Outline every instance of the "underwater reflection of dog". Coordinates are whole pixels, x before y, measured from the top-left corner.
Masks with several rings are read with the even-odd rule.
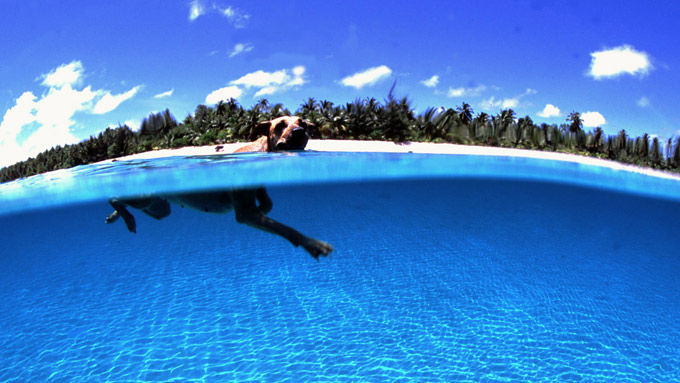
[[[258,188],[176,194],[135,198],[111,198],[109,202],[115,211],[106,218],[106,223],[113,223],[121,216],[131,232],[136,233],[136,223],[133,215],[128,211],[127,207],[135,208],[156,219],[163,219],[170,214],[170,202],[204,212],[215,213],[226,213],[234,210],[237,221],[258,229],[278,235],[286,239],[295,246],[301,246],[317,260],[321,256],[326,256],[334,249],[330,244],[304,235],[296,230],[265,216],[271,211],[273,204],[264,187]],[[258,124],[251,134],[251,139],[263,134],[259,139],[235,151],[237,152],[266,152],[286,150],[304,150],[310,135],[318,134],[314,126],[298,117],[283,117]]]

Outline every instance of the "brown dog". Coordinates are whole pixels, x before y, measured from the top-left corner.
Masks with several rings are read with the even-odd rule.
[[[170,201],[182,206],[209,213],[225,213],[234,210],[238,222],[281,236],[296,246],[301,246],[318,261],[319,256],[327,256],[334,248],[328,243],[305,236],[297,231],[266,216],[274,205],[263,186],[255,189],[239,189],[219,191],[187,193],[139,198],[112,199],[108,201],[115,211],[106,218],[106,223],[111,223],[122,217],[129,231],[136,233],[136,223],[134,217],[125,207],[133,207],[156,219],[162,219],[170,215]],[[236,152],[267,152],[304,149],[310,136],[317,136],[318,132],[314,126],[298,117],[293,116],[279,118],[258,124],[251,133],[250,139],[262,135],[259,139],[235,151]]]

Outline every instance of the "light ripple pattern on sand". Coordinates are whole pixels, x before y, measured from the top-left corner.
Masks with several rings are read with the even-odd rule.
[[[559,381],[667,382],[680,380],[680,299],[678,240],[674,224],[680,210],[679,203],[559,185],[491,180],[441,180],[437,181],[384,182],[271,188],[275,218],[334,245],[338,251],[332,257],[318,263],[280,238],[237,224],[232,216],[208,215],[177,208],[169,218],[159,222],[138,214],[138,234],[130,235],[122,224],[104,225],[103,220],[110,210],[105,202],[0,217],[5,252],[0,259],[0,381],[214,382],[234,381],[271,382],[345,382],[366,381],[442,382]]]

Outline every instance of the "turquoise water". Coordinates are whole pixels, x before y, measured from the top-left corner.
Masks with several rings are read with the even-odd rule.
[[[680,183],[676,180],[566,162],[497,157],[397,154],[302,153],[289,155],[255,155],[147,160],[87,166],[0,186],[0,224],[3,248],[0,263],[0,381],[91,382],[355,381],[480,382],[668,382],[680,380],[680,224]],[[112,210],[106,201],[111,196],[251,186],[265,184],[275,205],[269,216],[310,236],[330,242],[337,251],[319,262],[281,238],[238,224],[232,215],[205,214],[174,206],[171,216],[159,222],[136,211],[137,234],[129,233],[122,222],[106,225],[103,220]]]

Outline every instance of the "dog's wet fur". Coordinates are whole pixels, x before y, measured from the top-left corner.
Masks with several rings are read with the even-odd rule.
[[[203,212],[214,213],[227,213],[234,210],[237,222],[281,236],[296,246],[301,246],[313,257],[318,260],[320,256],[326,256],[333,251],[333,247],[327,243],[304,235],[294,229],[267,217],[274,204],[263,186],[258,188],[176,194],[135,198],[113,198],[108,201],[115,211],[106,218],[106,223],[113,223],[121,216],[130,232],[136,233],[136,224],[134,216],[128,211],[128,207],[135,208],[156,219],[163,219],[171,214],[170,202]],[[287,116],[260,123],[252,130],[249,140],[257,139],[234,152],[269,152],[295,150],[304,150],[309,138],[317,138],[319,134],[314,125],[296,116]]]

